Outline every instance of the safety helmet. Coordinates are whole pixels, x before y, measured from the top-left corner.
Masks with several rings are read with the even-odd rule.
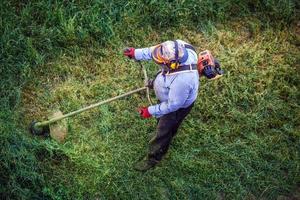
[[[188,56],[188,53],[184,45],[185,44],[179,43],[175,40],[176,41],[167,41],[155,46],[152,52],[152,57],[154,61],[158,64],[162,65],[166,65],[169,69],[177,69],[180,65],[180,63],[182,63],[186,61]]]

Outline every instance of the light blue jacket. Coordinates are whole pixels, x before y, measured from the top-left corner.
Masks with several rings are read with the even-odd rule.
[[[169,74],[163,74],[162,72],[158,74],[154,82],[154,90],[156,95],[160,102],[161,103],[148,107],[149,113],[157,118],[169,113],[176,111],[181,108],[185,108],[189,106],[196,100],[198,92],[199,82],[199,75],[197,70],[187,70],[183,71]],[[135,60],[151,60],[152,56],[151,55],[154,47],[135,49]],[[197,64],[197,53],[190,49],[187,49],[188,53],[188,59],[181,65]],[[178,43],[188,44],[181,40],[177,40]]]

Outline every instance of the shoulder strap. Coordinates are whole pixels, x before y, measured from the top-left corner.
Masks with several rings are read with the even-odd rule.
[[[185,44],[185,46],[184,44],[185,48],[190,49],[196,52],[195,48],[191,45],[189,44]]]
[[[185,62],[188,58],[188,53],[186,49],[191,49],[192,50],[197,54],[195,49],[192,45],[188,44],[184,44],[185,50],[185,54],[184,55],[179,61],[180,64]]]

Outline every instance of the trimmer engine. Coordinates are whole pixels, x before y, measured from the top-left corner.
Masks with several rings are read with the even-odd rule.
[[[205,50],[205,51],[200,52],[198,56],[198,69],[200,76],[203,75],[212,80],[221,77],[224,73],[220,66],[220,63],[214,58],[209,50]]]

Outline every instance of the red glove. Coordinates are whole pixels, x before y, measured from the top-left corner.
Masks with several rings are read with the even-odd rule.
[[[123,54],[131,59],[135,58],[134,55],[135,49],[131,47],[127,47],[129,48],[125,48]]]
[[[144,118],[150,118],[152,116],[149,112],[147,107],[140,107],[142,108],[138,108],[140,109],[138,110],[141,117]]]

